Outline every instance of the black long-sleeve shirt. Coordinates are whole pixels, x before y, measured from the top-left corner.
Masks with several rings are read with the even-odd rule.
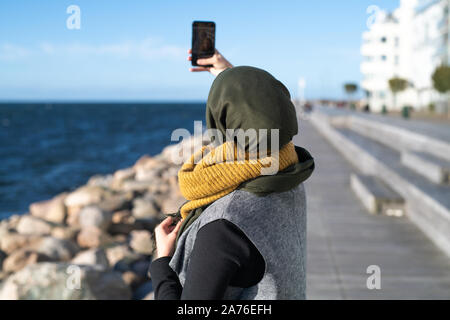
[[[170,268],[169,264],[171,257],[162,257],[155,260],[151,263],[150,272],[155,293],[155,300],[177,300],[181,299],[192,300],[222,299],[228,286],[247,288],[257,284],[263,277],[265,270],[265,261],[256,247],[238,227],[226,220],[220,219],[207,224],[199,230],[191,256],[185,283],[183,288],[176,273]]]

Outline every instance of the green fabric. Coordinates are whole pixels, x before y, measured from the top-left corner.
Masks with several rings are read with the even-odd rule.
[[[279,149],[287,144],[298,132],[297,118],[295,108],[291,101],[289,93],[285,86],[266,71],[252,67],[235,67],[221,72],[216,78],[211,87],[206,108],[206,120],[208,129],[218,129],[225,137],[227,129],[255,129],[258,134],[258,129],[268,129],[267,146],[270,150],[270,129],[279,129]],[[243,183],[237,188],[261,196],[276,192],[284,192],[294,188],[310,177],[315,167],[313,158],[307,150],[300,147],[295,147],[300,162],[270,176],[261,176]],[[183,221],[177,236],[177,242],[181,235],[200,215],[209,206],[194,209]],[[246,141],[245,150],[255,147],[262,151],[259,142],[263,137],[258,136],[257,141]],[[182,218],[179,211],[171,215],[178,220]]]
[[[206,110],[206,121],[208,129],[218,129],[227,140],[231,140],[226,134],[226,129],[242,129],[246,131],[250,129],[255,129],[257,134],[257,141],[245,141],[245,150],[253,151],[257,147],[259,151],[266,151],[258,144],[264,137],[259,135],[259,129],[267,129],[267,148],[270,149],[271,143],[271,129],[279,129],[279,148],[287,144],[298,132],[296,111],[287,88],[279,81],[266,71],[252,67],[243,66],[228,69],[220,73],[214,81],[209,93]]]

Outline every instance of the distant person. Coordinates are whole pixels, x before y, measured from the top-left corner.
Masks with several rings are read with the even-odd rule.
[[[368,104],[366,104],[363,109],[364,112],[369,113],[370,113],[370,105]]]
[[[183,219],[174,226],[174,218],[168,217],[155,230],[156,254],[150,268],[156,299],[304,299],[306,282],[306,196],[302,182],[309,178],[314,169],[314,161],[308,151],[293,144],[292,139],[298,132],[296,112],[288,91],[285,86],[266,71],[252,67],[234,67],[217,51],[213,57],[199,60],[200,64],[213,66],[194,68],[190,71],[208,71],[217,76],[211,87],[206,108],[206,123],[208,128],[216,129],[225,135],[225,129],[265,129],[270,130],[279,129],[279,171],[274,175],[261,175],[262,158],[255,162],[247,161],[227,163],[216,161],[217,155],[227,155],[226,160],[234,160],[235,154],[250,147],[228,141],[217,147],[204,147],[183,165],[178,175],[181,192],[189,201],[180,208],[178,213]],[[193,158],[198,158],[201,162],[194,162]]]

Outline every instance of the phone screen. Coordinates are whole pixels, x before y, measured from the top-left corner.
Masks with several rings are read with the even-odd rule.
[[[213,56],[215,52],[215,22],[193,21],[192,48],[192,66],[198,66],[197,61],[198,58],[205,58]]]

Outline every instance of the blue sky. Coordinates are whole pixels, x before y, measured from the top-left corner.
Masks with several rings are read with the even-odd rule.
[[[366,28],[367,6],[374,5],[391,10],[398,6],[398,0],[255,1],[251,0],[208,1],[134,0],[121,1],[99,0],[1,0],[0,5],[0,100],[168,100],[177,101],[190,100],[205,101],[214,76],[206,73],[190,73],[186,52],[191,42],[191,24],[193,20],[211,20],[216,22],[216,47],[235,65],[252,65],[268,70],[288,87],[294,97],[298,95],[297,85],[299,77],[306,78],[306,98],[338,98],[343,96],[342,87],[344,82],[362,80],[359,70],[361,34]],[[81,8],[81,30],[70,30],[66,27],[67,7],[74,4]]]

